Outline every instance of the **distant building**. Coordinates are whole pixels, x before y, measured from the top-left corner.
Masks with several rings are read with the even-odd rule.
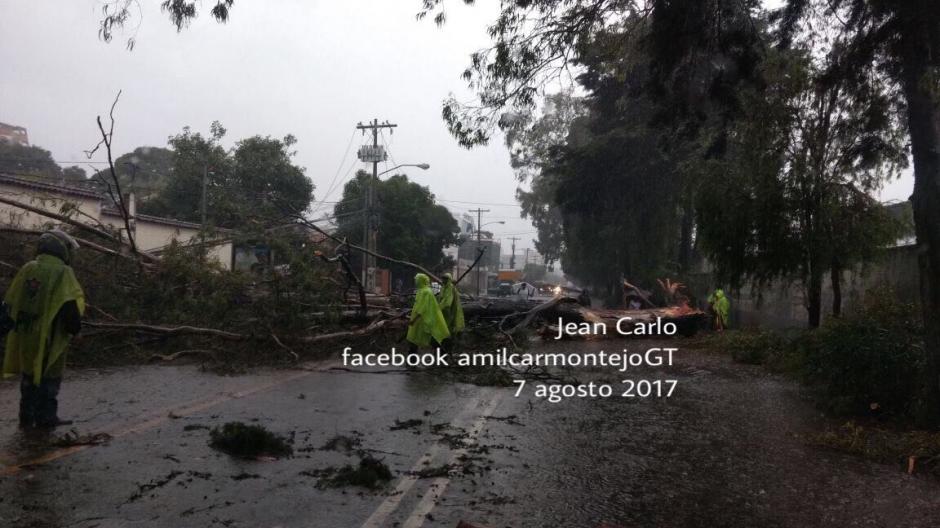
[[[473,236],[475,233],[475,223],[473,217],[468,213],[463,213],[460,218],[457,218],[458,225],[460,229],[460,236]]]
[[[50,212],[61,213],[65,207],[75,212],[74,219],[94,224],[101,224],[120,230],[125,230],[123,218],[100,193],[84,188],[55,184],[22,178],[0,173],[0,196]],[[202,233],[200,224],[140,214],[136,214],[133,200],[130,205],[133,232],[139,248],[144,251],[158,254],[175,241],[182,243],[193,241]],[[56,223],[51,218],[7,204],[0,203],[0,224],[28,229],[38,229],[49,223]],[[232,269],[234,256],[233,246],[230,240],[221,239],[211,245],[210,256],[228,269]]]
[[[911,246],[916,245],[916,235],[914,225],[913,212],[912,203],[908,200],[902,201],[893,201],[885,203],[884,206],[890,215],[901,224],[901,228],[898,238],[895,242],[894,247]]]
[[[11,125],[0,122],[0,141],[16,144],[24,146],[29,146],[29,143],[27,129],[22,127]]]

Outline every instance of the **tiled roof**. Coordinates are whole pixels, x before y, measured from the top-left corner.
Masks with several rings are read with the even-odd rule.
[[[43,191],[93,199],[100,199],[101,195],[95,191],[79,187],[62,185],[33,180],[26,178],[0,173],[0,183]]]
[[[186,228],[198,230],[201,228],[201,224],[143,214],[138,214],[134,216],[137,222],[147,222],[154,223],[176,227]],[[107,207],[102,209],[102,214],[110,216],[120,217],[122,216],[120,212],[113,208]]]

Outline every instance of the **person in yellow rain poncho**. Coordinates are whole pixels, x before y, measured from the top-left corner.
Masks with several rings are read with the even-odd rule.
[[[720,332],[728,327],[730,314],[730,301],[726,296],[722,289],[718,287],[708,298],[708,302],[711,307],[715,317],[715,327]]]
[[[454,282],[453,277],[450,273],[446,273],[442,276],[443,282],[438,298],[439,305],[452,337],[454,337],[465,328],[464,314],[461,303],[459,291]]]
[[[58,418],[58,394],[65,365],[66,350],[71,337],[80,331],[82,315],[85,307],[84,294],[70,265],[72,253],[78,248],[77,242],[65,232],[56,229],[43,234],[39,239],[37,257],[23,266],[17,273],[4,297],[4,304],[12,323],[12,328],[6,338],[6,351],[3,364],[3,378],[21,376],[21,396],[19,418],[21,427],[49,428],[70,423]]]
[[[438,345],[451,336],[439,305],[430,286],[430,279],[425,273],[418,273],[415,277],[416,292],[414,304],[411,311],[408,330],[406,337],[410,345],[410,352],[416,352],[418,347],[430,347],[434,341]]]

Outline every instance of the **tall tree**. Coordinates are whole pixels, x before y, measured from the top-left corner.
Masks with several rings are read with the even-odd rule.
[[[84,183],[88,180],[86,171],[81,167],[75,165],[64,168],[62,171],[62,177],[64,181],[75,183]]]
[[[174,151],[161,147],[142,146],[136,148],[132,151],[121,155],[114,160],[114,169],[120,183],[122,190],[133,190],[139,200],[145,201],[159,194],[169,180],[174,164]],[[110,181],[110,171],[100,171],[93,176],[98,181]]]
[[[492,131],[501,124],[504,112],[525,113],[536,106],[540,97],[558,84],[572,81],[578,72],[571,67],[590,49],[596,49],[598,35],[612,37],[610,44],[616,45],[618,40],[631,39],[644,45],[618,46],[621,51],[641,49],[656,58],[649,85],[664,94],[666,90],[683,95],[670,106],[675,112],[696,111],[695,100],[705,98],[726,99],[725,103],[732,103],[736,79],[747,77],[759,61],[761,29],[754,16],[762,3],[758,0],[704,0],[692,2],[678,2],[667,0],[529,0],[502,3],[498,17],[488,29],[493,45],[471,55],[471,63],[462,75],[476,95],[476,101],[462,102],[451,96],[445,103],[442,113],[450,131],[462,146],[470,147],[488,142]],[[423,0],[419,18],[431,16],[439,26],[446,21],[446,0]],[[462,0],[466,4],[474,4],[475,0]]]
[[[581,99],[573,96],[568,91],[548,96],[539,115],[533,112],[506,117],[504,128],[512,167],[520,184],[529,184],[528,191],[520,185],[515,194],[521,205],[521,217],[530,219],[537,230],[536,248],[548,264],[560,260],[564,249],[561,212],[555,199],[558,181],[550,171],[557,163],[562,149],[567,144],[569,131],[574,120],[586,114],[586,108]]]
[[[397,174],[389,178],[376,182],[375,193],[377,199],[378,253],[418,264],[433,271],[449,267],[442,248],[456,243],[459,225],[447,208],[436,203],[433,195],[428,188],[411,181],[405,175]],[[335,207],[335,218],[338,225],[338,236],[347,238],[352,243],[360,245],[363,239],[364,201],[363,189],[373,175],[363,171],[358,171],[355,178],[346,184],[341,201]],[[409,283],[413,268],[392,266],[392,274]]]
[[[99,26],[99,37],[106,42],[110,42],[113,38],[115,31],[119,31],[132,22],[136,15],[139,19],[140,5],[140,0],[106,0],[101,7],[102,15]],[[177,0],[162,0],[160,4],[161,10],[167,14],[172,24],[180,31],[198,16],[201,5],[197,1]],[[209,9],[209,13],[216,21],[223,23],[228,21],[234,0],[215,0],[214,5]],[[131,35],[126,42],[128,49],[133,49],[136,41],[135,37]]]
[[[141,204],[140,209],[143,213],[170,217],[180,220],[197,222],[201,220],[203,185],[205,180],[207,201],[206,210],[216,212],[223,211],[226,219],[230,213],[228,201],[223,198],[226,177],[230,172],[231,161],[226,150],[219,144],[226,132],[218,122],[214,122],[208,137],[185,126],[182,132],[168,139],[168,145],[173,152],[172,168],[164,185],[159,190],[155,196]]]
[[[201,222],[203,203],[203,187],[205,187],[207,221],[214,226],[233,228],[265,228],[287,221],[288,214],[304,213],[313,198],[313,183],[304,175],[304,169],[293,164],[294,153],[289,149],[297,142],[291,134],[282,139],[254,136],[237,142],[233,152],[226,151],[219,143],[227,131],[217,122],[213,122],[209,138],[186,127],[182,133],[168,139],[174,161],[165,183],[153,198],[142,204],[142,212],[173,217],[181,220]]]
[[[911,198],[917,239],[922,311],[925,327],[928,362],[928,413],[933,424],[940,425],[940,298],[940,95],[940,3],[933,0],[790,0],[780,14],[780,41],[783,46],[799,41],[805,33],[806,25],[825,20],[843,33],[848,49],[839,71],[848,76],[856,69],[867,71],[874,67],[888,76],[899,88],[899,99],[905,103],[902,116],[906,122],[910,140],[914,170],[914,191]]]
[[[295,152],[290,150],[297,140],[294,136],[288,135],[282,139],[255,136],[239,141],[231,158],[230,173],[224,179],[222,191],[231,205],[232,211],[226,219],[219,210],[219,221],[221,225],[236,225],[249,220],[264,225],[280,222],[285,211],[303,214],[313,198],[313,184],[305,175],[305,169],[292,163]]]
[[[772,278],[798,276],[806,292],[809,327],[818,327],[821,318],[823,278],[833,270],[834,288],[838,290],[841,271],[856,261],[871,256],[892,241],[889,215],[869,194],[906,164],[906,148],[898,124],[889,117],[887,96],[876,82],[864,97],[846,97],[845,81],[822,74],[826,67],[815,66],[808,52],[776,54],[766,60],[763,69],[766,84],[774,88],[750,92],[746,111],[729,136],[729,152],[701,186],[699,209],[704,250],[721,275],[734,285],[748,279],[759,284]]]
[[[40,147],[32,145],[27,146],[0,140],[0,172],[22,177],[57,178],[62,177],[62,169],[54,160],[50,152]]]

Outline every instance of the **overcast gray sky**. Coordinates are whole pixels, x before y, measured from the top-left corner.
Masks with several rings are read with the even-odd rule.
[[[431,171],[407,170],[412,179],[427,186],[456,214],[481,204],[490,210],[483,222],[506,220],[506,225],[491,226],[498,236],[520,235],[523,239],[516,248],[531,247],[535,228],[519,218],[514,196],[516,185],[505,148],[498,138],[488,147],[468,151],[457,146],[440,119],[440,102],[451,92],[467,96],[459,76],[468,63],[468,54],[488,43],[485,28],[498,12],[498,2],[481,0],[475,8],[449,1],[449,19],[442,29],[429,20],[415,21],[420,0],[236,0],[229,24],[219,25],[205,13],[179,35],[158,8],[160,0],[139,0],[143,13],[108,45],[97,38],[102,2],[98,0],[0,0],[0,121],[28,127],[31,142],[50,150],[58,161],[84,160],[82,151],[97,143],[95,116],[106,113],[116,92],[123,89],[114,137],[117,155],[142,145],[165,146],[167,137],[187,126],[205,133],[214,119],[228,128],[227,143],[255,134],[281,137],[291,132],[299,138],[297,160],[316,185],[315,199],[335,201],[340,196],[342,180],[354,173],[355,150],[368,139],[353,133],[356,122],[377,118],[399,124],[393,136],[386,136],[391,155],[397,163],[430,163]],[[909,172],[885,190],[882,199],[907,199],[913,186]],[[126,49],[123,42],[132,34],[138,40],[133,52]],[[335,176],[338,184],[329,196],[324,196]]]
[[[58,161],[84,160],[83,150],[97,143],[95,116],[106,113],[117,90],[124,90],[116,112],[115,148],[117,155],[142,145],[165,146],[167,137],[187,126],[206,133],[212,120],[220,120],[227,129],[226,144],[251,135],[297,135],[297,160],[316,185],[315,199],[335,201],[341,196],[341,185],[324,197],[339,168],[338,183],[355,172],[355,150],[369,139],[354,133],[356,122],[377,118],[399,124],[392,136],[385,135],[396,163],[430,163],[431,170],[406,169],[410,178],[426,186],[456,214],[476,206],[475,201],[492,210],[483,221],[506,221],[505,225],[488,226],[499,235],[523,234],[519,247],[530,247],[535,228],[519,217],[513,194],[517,185],[500,139],[489,146],[468,151],[457,146],[440,119],[441,102],[450,92],[465,93],[459,76],[468,63],[468,55],[489,42],[484,30],[497,12],[497,2],[482,2],[472,9],[453,1],[447,25],[438,29],[431,20],[415,21],[419,0],[237,0],[229,23],[220,26],[205,14],[179,35],[159,9],[159,0],[141,0],[142,17],[108,45],[97,37],[102,2],[95,0],[0,0],[0,65],[0,121],[28,127],[31,142],[52,151]],[[135,50],[127,51],[123,42],[136,34]],[[342,159],[352,137],[350,152]]]

